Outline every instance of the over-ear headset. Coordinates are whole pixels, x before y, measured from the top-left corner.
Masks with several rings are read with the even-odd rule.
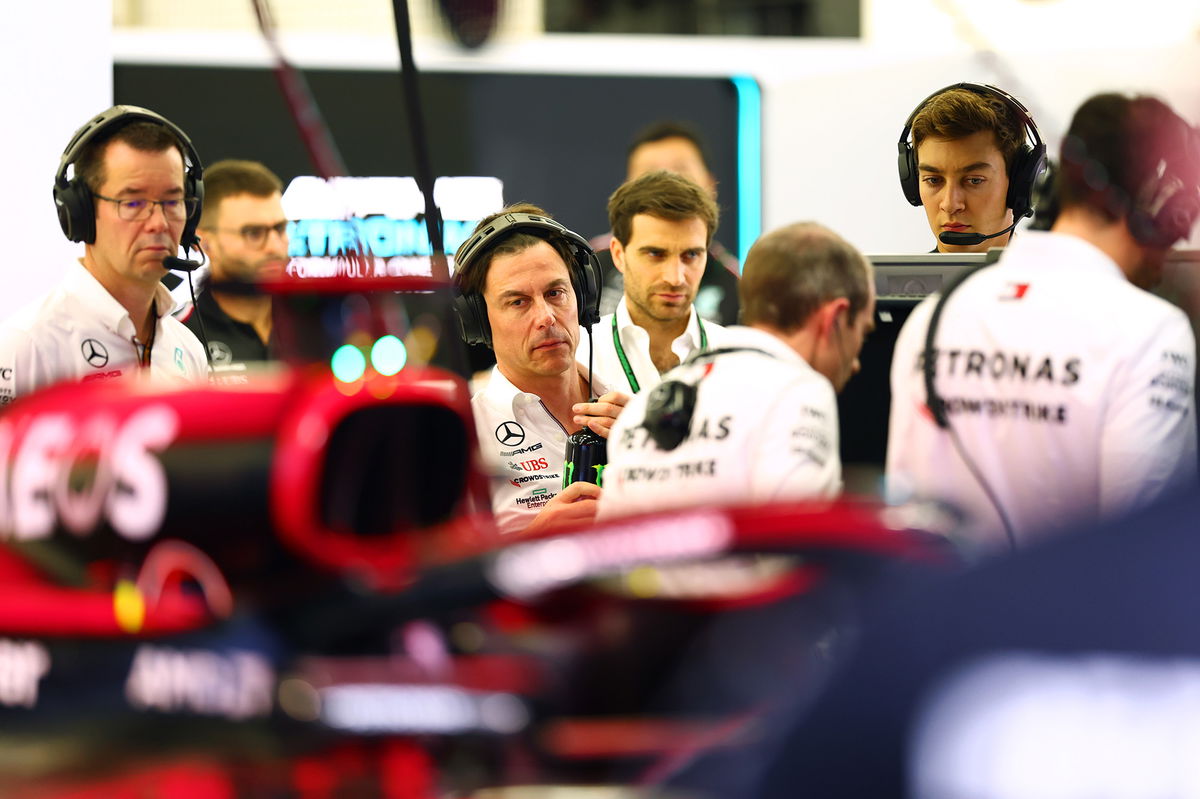
[[[1028,109],[1011,95],[992,85],[963,82],[942,88],[925,98],[912,112],[906,121],[898,142],[898,168],[901,185],[906,198],[912,206],[921,206],[920,187],[916,149],[910,138],[913,122],[920,111],[934,98],[950,90],[963,89],[980,95],[997,97],[1017,114],[1033,144],[1026,143],[1015,153],[1008,170],[1009,183],[1005,206],[1012,209],[1014,220],[1031,215],[1033,211],[1033,194],[1036,181],[1044,167],[1046,158],[1046,147]]]
[[[1200,163],[1200,134],[1186,122],[1164,107],[1170,121],[1166,122],[1180,132],[1172,141],[1158,145],[1159,155],[1157,167],[1141,184],[1131,202],[1128,226],[1133,237],[1142,245],[1162,249],[1168,248],[1188,236],[1200,213]]]
[[[650,438],[661,451],[673,451],[686,439],[690,432],[698,394],[699,381],[691,382],[673,378],[662,382],[649,392],[642,426],[646,429]],[[721,355],[738,352],[756,352],[767,357],[775,357],[764,350],[750,347],[728,347],[697,351],[684,360],[680,367],[690,366],[705,361],[710,361]]]
[[[592,248],[583,237],[550,218],[526,213],[507,213],[498,217],[474,234],[458,251],[456,269],[460,273],[486,254],[502,239],[515,232],[524,231],[548,240],[555,239],[565,242],[573,257],[569,259],[567,265],[578,308],[578,323],[587,328],[599,321],[599,308],[601,280],[601,268]],[[459,322],[461,336],[466,343],[492,346],[492,338],[485,300],[479,292],[466,292],[455,295],[453,307]]]
[[[54,182],[53,195],[61,227],[68,239],[73,242],[94,243],[96,234],[94,198],[91,189],[78,174],[67,180],[67,168],[74,163],[88,144],[115,127],[132,121],[143,120],[162,125],[175,135],[184,150],[185,164],[184,197],[196,199],[195,209],[186,219],[180,243],[187,250],[198,247],[198,239],[195,232],[200,218],[203,201],[203,164],[189,137],[176,125],[157,113],[137,106],[117,105],[92,118],[76,131],[62,154]]]

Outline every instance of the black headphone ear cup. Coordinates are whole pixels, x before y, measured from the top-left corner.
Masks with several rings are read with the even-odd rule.
[[[898,144],[898,170],[902,189],[905,197],[912,206],[921,206],[920,188],[917,173],[917,169],[915,147],[906,141]]]
[[[671,451],[678,447],[686,438],[690,432],[698,391],[697,386],[676,380],[668,380],[655,387],[649,394],[643,424],[652,440],[660,450]]]
[[[92,194],[86,183],[78,179],[73,179],[64,185],[55,183],[54,196],[61,228],[70,241],[91,244],[95,242],[95,210]]]
[[[583,326],[591,326],[599,322],[600,316],[599,310],[601,287],[601,268],[595,253],[589,249],[581,251],[575,266],[575,282],[579,324]]]
[[[1162,249],[1171,246],[1188,235],[1200,214],[1200,196],[1195,188],[1189,189],[1177,178],[1158,179],[1146,201],[1136,204],[1129,216],[1128,224],[1131,233],[1141,245]]]
[[[473,345],[481,344],[491,348],[492,342],[490,326],[487,315],[486,304],[482,296],[476,293],[460,294],[454,297],[452,307],[459,324],[460,335],[465,343]]]
[[[1038,145],[1034,147],[1024,146],[1014,156],[1010,170],[1009,186],[1006,199],[1007,207],[1013,210],[1014,221],[1032,215],[1034,208],[1033,197],[1038,178],[1045,168],[1046,160],[1046,149],[1044,145]]]
[[[198,178],[189,170],[185,180],[185,197],[196,197],[195,207],[186,220],[181,236],[181,246],[189,250],[198,248],[199,242],[196,232],[201,217],[204,197],[204,185],[202,177]]]

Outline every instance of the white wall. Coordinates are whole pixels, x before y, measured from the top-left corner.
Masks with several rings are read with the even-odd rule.
[[[1190,21],[1200,17],[1200,6],[1177,4],[1174,18],[1162,11],[1173,0],[1144,0],[1149,10],[1163,13],[1154,25],[1114,13],[1110,0],[1095,0],[1105,15],[1087,19],[1079,0],[1041,3],[1042,17],[1027,16],[1028,0],[993,0],[1014,13],[1026,26],[989,24],[984,0],[871,0],[872,41],[581,35],[512,36],[472,52],[432,38],[414,42],[421,69],[565,74],[754,75],[763,87],[763,225],[768,229],[805,218],[829,224],[866,252],[922,252],[934,246],[922,209],[910,207],[901,194],[896,173],[896,139],[913,106],[936,88],[964,80],[995,83],[1028,104],[1053,154],[1075,107],[1090,94],[1106,90],[1143,91],[1161,96],[1194,123],[1200,119],[1200,42]],[[118,61],[151,63],[269,64],[267,52],[254,32],[119,30],[113,40]],[[284,50],[298,66],[396,69],[399,61],[391,31],[372,34],[305,30],[283,35]],[[1137,33],[1132,43],[1120,44],[1121,25]],[[896,9],[923,10],[910,20]],[[596,113],[621,113],[619,103]]]
[[[872,44],[903,46],[927,52],[961,43],[977,48],[1005,51],[1018,47],[1033,50],[1073,49],[1083,46],[1094,48],[1176,44],[1195,40],[1200,29],[1200,4],[1181,0],[985,0],[860,0],[863,38]]]
[[[0,320],[17,308],[47,290],[62,274],[70,260],[82,254],[82,246],[68,243],[59,228],[52,198],[53,178],[60,156],[72,133],[90,116],[110,106],[112,96],[111,7],[101,0],[39,0],[38,2],[5,3],[0,33],[0,146],[6,153],[5,181],[0,194],[0,227],[6,247],[0,265]]]

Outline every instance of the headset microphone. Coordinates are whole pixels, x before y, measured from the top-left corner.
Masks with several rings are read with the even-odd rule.
[[[167,256],[163,258],[163,267],[171,271],[177,271],[190,273],[200,268],[203,264],[199,261],[183,259],[173,256]]]
[[[946,231],[939,234],[938,238],[941,243],[949,245],[960,246],[973,246],[993,238],[1004,235],[1012,231],[1018,222],[1014,221],[1010,226],[996,233],[986,235],[975,233],[965,233],[953,231]]]

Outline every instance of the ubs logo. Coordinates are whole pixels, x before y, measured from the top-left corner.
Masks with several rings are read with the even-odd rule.
[[[88,364],[97,369],[102,368],[108,364],[109,356],[106,347],[100,342],[91,338],[87,338],[81,344],[81,352]]]
[[[525,433],[521,425],[514,421],[505,421],[498,426],[495,431],[495,437],[503,446],[516,446],[522,443],[525,437]]]

